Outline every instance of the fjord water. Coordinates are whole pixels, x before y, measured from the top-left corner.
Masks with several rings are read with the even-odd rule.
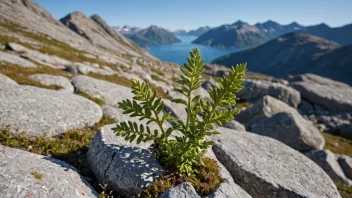
[[[164,61],[176,63],[182,65],[187,61],[185,57],[188,57],[191,50],[195,48],[199,48],[202,54],[205,63],[211,63],[211,61],[221,56],[234,52],[242,50],[243,49],[235,48],[237,49],[216,48],[208,46],[196,44],[192,44],[192,41],[198,37],[192,36],[176,36],[183,42],[172,44],[163,44],[153,45],[149,46],[149,53],[160,59]]]

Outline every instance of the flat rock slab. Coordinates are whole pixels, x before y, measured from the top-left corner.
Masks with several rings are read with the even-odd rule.
[[[236,130],[241,131],[246,131],[246,130],[245,126],[235,120],[230,120],[232,121],[223,124],[222,127],[223,127]]]
[[[62,92],[30,86],[12,85],[3,86],[0,82],[0,128],[3,128],[10,124],[10,133],[13,135],[20,134],[23,132],[30,137],[34,137],[43,136],[52,137],[63,133],[70,129],[75,129],[93,125],[101,119],[102,115],[102,110],[97,104],[85,98],[66,92]]]
[[[10,78],[5,75],[4,75],[0,73],[0,87],[3,87],[11,85],[17,85],[17,82],[16,82]]]
[[[21,67],[34,68],[38,67],[33,63],[32,62],[20,57],[16,55],[3,52],[0,51],[0,61],[2,61],[17,65]]]
[[[216,190],[212,193],[206,196],[203,196],[203,198],[252,198],[249,194],[238,185],[235,183],[231,175],[227,169],[220,162],[217,158],[212,150],[213,149],[209,149],[205,155],[210,158],[216,161],[218,164],[220,171],[220,175],[224,180]]]
[[[342,155],[338,157],[338,162],[340,165],[340,166],[347,177],[352,180],[352,158],[348,156],[344,155]]]
[[[343,171],[338,162],[338,157],[333,153],[329,150],[315,150],[317,151],[313,151],[305,153],[304,154],[313,161],[318,164],[321,168],[325,170],[325,171],[331,178],[335,183],[342,184],[352,185],[352,181],[347,178]]]
[[[319,130],[315,127],[311,121],[305,119],[298,113],[291,113],[283,112],[275,115],[269,118],[267,118],[251,126],[251,132],[261,135],[267,136],[273,138],[282,142],[294,149],[301,151],[307,151],[319,149],[323,148],[325,144],[325,140]]]
[[[118,106],[118,103],[125,99],[131,99],[134,95],[130,92],[133,90],[127,87],[101,80],[86,76],[77,76],[73,78],[72,79],[72,83],[75,88],[77,92],[84,92],[93,97],[99,98],[105,101],[106,104],[114,106]]]
[[[72,93],[74,92],[74,88],[70,80],[65,77],[61,76],[57,76],[44,74],[36,74],[34,75],[30,75],[29,78],[36,81],[40,82],[41,84],[48,85],[57,85],[63,87],[61,90],[67,91]]]
[[[188,182],[184,182],[166,191],[159,196],[159,198],[201,198],[196,192],[194,188],[191,183]]]
[[[236,183],[254,198],[290,197],[335,198],[341,197],[335,185],[328,175],[316,164],[303,155],[280,142],[271,138],[250,133],[246,133],[223,128],[219,130],[223,133],[212,137],[216,144],[213,148],[214,152],[218,159],[227,169],[231,174]]]
[[[294,88],[299,91],[302,97],[303,98],[314,103],[322,106],[327,109],[331,111],[338,112],[352,112],[352,88],[351,86],[322,77],[312,74],[304,74],[292,79],[290,85]]]
[[[99,197],[99,195],[88,183],[83,177],[78,174],[74,167],[71,166],[62,161],[55,159],[35,154],[20,150],[7,147],[0,145],[0,197],[4,198],[11,197],[45,197],[66,198],[64,197],[81,198],[86,197],[88,198]]]
[[[70,65],[66,66],[66,69],[70,72],[74,74],[79,74],[77,73],[85,74],[92,73],[96,73],[104,75],[113,75],[118,73],[112,70],[108,70],[100,68],[97,68],[93,66],[81,63],[71,63]]]
[[[154,150],[151,146],[151,143],[143,143],[139,145],[125,141],[123,137],[118,137],[112,132],[111,128],[116,127],[113,123],[112,125],[107,125],[101,128],[94,137],[87,154],[87,157],[89,165],[99,182],[106,184],[120,194],[126,197],[131,197],[136,196],[142,192],[146,187],[152,183],[154,179],[159,177],[163,174],[163,169],[159,162],[156,159]]]
[[[299,104],[301,100],[300,95],[300,93],[296,90],[290,87],[280,83],[277,83],[268,81],[256,80],[252,80],[246,79],[243,83],[244,88],[238,93],[236,94],[240,99],[249,100],[256,100],[261,98],[266,95],[269,95],[280,100],[293,107],[296,108]]]

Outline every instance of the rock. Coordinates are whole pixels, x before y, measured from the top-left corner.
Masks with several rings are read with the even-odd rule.
[[[246,126],[246,128],[249,128],[249,126],[266,118],[272,117],[274,115],[281,112],[290,112],[297,113],[297,111],[296,110],[285,103],[281,101],[270,96],[264,96],[264,97],[260,99],[252,106],[246,109],[236,116],[235,119]]]
[[[301,114],[306,115],[313,113],[314,111],[313,105],[309,102],[305,100],[301,100],[301,102],[298,107],[298,110]]]
[[[294,89],[285,85],[280,83],[276,83],[268,81],[258,80],[252,80],[246,79],[243,83],[244,88],[239,92],[235,95],[237,96],[241,99],[246,100],[256,100],[261,98],[266,95],[269,95],[280,100],[293,107],[296,108],[300,102],[300,93]]]
[[[252,198],[250,195],[234,182],[232,177],[228,170],[221,164],[217,158],[212,150],[213,149],[209,149],[206,154],[206,157],[208,157],[216,161],[218,164],[220,171],[220,175],[224,180],[216,190],[212,193],[202,197],[205,198],[238,198]]]
[[[194,188],[191,183],[187,182],[184,182],[166,191],[159,196],[159,198],[201,198],[196,192]]]
[[[32,62],[20,57],[16,55],[11,54],[3,52],[0,51],[0,61],[2,61],[17,65],[21,67],[34,68],[38,67],[33,63]]]
[[[5,75],[4,75],[0,73],[0,88],[4,86],[15,85],[17,85],[17,82],[16,82]]]
[[[167,112],[171,112],[171,115],[177,118],[183,120],[181,121],[186,121],[187,117],[187,114],[185,110],[186,106],[184,105],[175,103],[169,100],[163,100],[165,105],[164,107],[164,111]]]
[[[324,127],[325,125],[327,131],[337,133],[341,133],[345,130],[352,125],[352,119],[348,118],[347,118],[342,114],[336,114],[334,115],[315,115],[314,117],[314,121],[319,124],[324,124]]]
[[[216,144],[213,148],[215,154],[218,159],[227,169],[231,174],[236,184],[237,184],[253,197],[267,198],[276,197],[314,197],[325,198],[323,197],[336,198],[341,197],[334,183],[324,171],[316,164],[307,158],[302,154],[298,152],[278,141],[264,136],[260,136],[252,133],[246,133],[224,128],[219,130],[223,133],[212,137]]]
[[[67,66],[66,67],[66,68],[70,73],[75,74],[81,73],[82,74],[96,73],[104,75],[113,75],[118,73],[112,70],[109,70],[97,68],[92,66],[81,63],[73,63]]]
[[[16,149],[11,148],[0,145],[0,197],[66,197],[79,198],[86,197],[91,198],[99,197],[99,195],[78,172],[75,168],[62,161],[56,159],[43,156]]]
[[[219,88],[219,86],[212,80],[208,80],[204,81],[201,85],[201,88],[202,86],[205,90],[210,91],[210,89]]]
[[[337,156],[329,150],[315,150],[317,151],[312,151],[305,153],[304,154],[309,158],[320,166],[331,178],[335,183],[339,184],[343,184],[352,185],[352,181],[348,179],[345,175],[338,162]]]
[[[48,85],[57,85],[63,87],[61,90],[66,91],[73,93],[74,92],[74,88],[72,85],[70,80],[65,77],[61,76],[56,76],[44,74],[36,74],[34,75],[30,75],[29,78],[36,81],[40,82],[41,84]]]
[[[231,121],[223,124],[222,127],[223,127],[236,130],[241,131],[246,131],[246,128],[240,123],[234,120]]]
[[[125,99],[131,99],[134,95],[130,92],[133,90],[127,87],[101,80],[86,76],[77,76],[73,78],[72,79],[72,83],[75,88],[76,92],[84,92],[91,96],[95,98],[99,98],[105,101],[106,104],[113,106],[117,106],[119,102],[120,102]]]
[[[352,112],[352,89],[349,85],[334,81],[327,78],[322,77],[312,74],[304,74],[292,79],[290,85],[301,93],[301,97],[313,103],[318,104],[331,111],[340,112]]]
[[[15,135],[21,134],[23,131],[27,136],[32,137],[45,136],[52,137],[63,133],[70,129],[76,129],[88,126],[92,126],[100,120],[102,116],[102,112],[99,106],[93,102],[85,98],[66,92],[62,92],[30,86],[13,85],[1,86],[0,88],[0,128],[3,128],[10,124],[10,134]]]
[[[270,137],[280,141],[294,149],[301,151],[307,151],[319,149],[323,148],[325,144],[325,140],[320,132],[313,124],[313,123],[305,119],[297,113],[282,112],[275,115],[269,118],[264,119],[261,121],[250,126],[250,128],[253,133]]]
[[[338,157],[338,162],[344,173],[347,177],[347,178],[352,179],[352,158],[348,156],[344,155],[342,155]]]
[[[349,125],[348,125],[344,128],[340,129],[340,135],[343,137],[347,138],[352,139],[352,124],[351,124]]]
[[[20,56],[23,57],[29,60],[37,63],[43,65],[58,69],[62,69],[65,67],[62,65],[67,65],[71,63],[71,62],[61,58],[54,55],[43,54],[43,53],[33,50],[27,48],[19,44],[15,43],[9,43],[6,45],[7,49],[8,49],[18,53],[22,55]]]
[[[204,67],[204,73],[211,76],[219,77],[223,77],[224,75],[228,75],[230,69],[224,66],[222,66],[214,64],[206,64],[202,67]]]
[[[96,177],[98,182],[106,184],[120,194],[126,197],[137,197],[146,187],[152,183],[154,179],[161,176],[163,172],[163,168],[156,159],[155,156],[154,150],[151,146],[152,142],[143,143],[138,145],[125,141],[123,137],[116,136],[111,129],[116,126],[115,125],[107,125],[101,128],[94,137],[87,154],[88,164]]]

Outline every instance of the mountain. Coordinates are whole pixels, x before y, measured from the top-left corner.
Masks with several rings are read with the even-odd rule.
[[[168,31],[162,28],[153,25],[145,29],[143,29],[129,36],[129,38],[139,45],[141,46],[145,45],[158,44],[168,44],[181,42],[181,40],[179,39],[174,35]]]
[[[316,74],[333,79],[350,84],[351,86],[352,84],[352,79],[350,74],[352,74],[352,45],[348,45],[350,46],[345,46],[334,50],[330,52],[325,55],[320,57],[314,61],[309,64],[313,65],[309,72]]]
[[[197,36],[197,37],[203,34],[212,28],[208,27],[210,26],[206,26],[202,27],[197,28],[199,29],[191,30],[182,30],[182,29],[174,31],[172,32],[176,35],[183,36]]]
[[[352,45],[352,24],[347,25],[340,27],[332,28],[327,25],[323,23],[313,26],[309,26],[304,28],[300,30],[298,30],[298,32],[311,34],[317,36],[330,40],[334,41],[344,46],[348,45]]]
[[[282,35],[295,31],[299,30],[303,28],[304,27],[295,22],[291,23],[292,24],[284,25],[278,24],[278,23],[271,20],[268,21],[264,23],[257,23],[255,26],[261,30],[265,35],[271,39],[275,38]]]
[[[215,47],[238,48],[245,48],[254,47],[264,43],[270,39],[261,31],[261,30],[254,26],[248,24],[241,21],[238,21],[233,24],[229,25],[224,25],[214,28],[210,29],[210,30],[203,34],[192,43],[198,44],[207,45]]]
[[[308,34],[300,33],[289,33],[287,34],[272,40],[258,47],[220,57],[213,61],[213,63],[227,66],[231,66],[238,63],[247,62],[249,71],[257,72],[267,74],[278,77],[284,77],[290,74],[297,74],[311,72],[320,70],[321,69],[311,64],[317,64],[317,61],[325,55],[329,54],[340,47],[338,43]],[[342,71],[346,71],[347,68],[342,68]]]
[[[122,34],[126,36],[129,36],[141,30],[141,28],[135,27],[131,27],[127,25],[123,26],[122,28],[116,27],[114,28]]]

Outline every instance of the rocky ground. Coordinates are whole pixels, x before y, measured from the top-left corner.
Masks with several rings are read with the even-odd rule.
[[[130,79],[145,80],[166,101],[164,110],[181,119],[185,117],[184,109],[169,100],[180,96],[172,89],[176,86],[173,81],[179,73],[179,66],[158,60],[112,29],[98,16],[87,17],[76,11],[60,21],[53,19],[50,14],[29,0],[0,1],[0,179],[0,197],[97,197],[104,192],[109,193],[111,189],[116,197],[135,197],[163,173],[163,167],[155,158],[150,144],[137,145],[126,141],[112,133],[111,129],[116,123],[130,119],[117,108],[118,101],[131,97]],[[234,120],[217,129],[223,134],[212,137],[216,144],[206,155],[218,162],[224,181],[215,192],[204,197],[313,197],[352,197],[352,91],[349,85],[311,74],[304,74],[283,80],[260,74],[248,73],[244,83],[245,87],[238,95],[241,99],[238,106],[242,111]],[[228,69],[215,65],[205,65],[205,81],[198,93],[205,98],[209,97],[206,90],[215,86],[220,77],[227,74]],[[160,197],[200,197],[190,183],[183,183],[163,193]]]

